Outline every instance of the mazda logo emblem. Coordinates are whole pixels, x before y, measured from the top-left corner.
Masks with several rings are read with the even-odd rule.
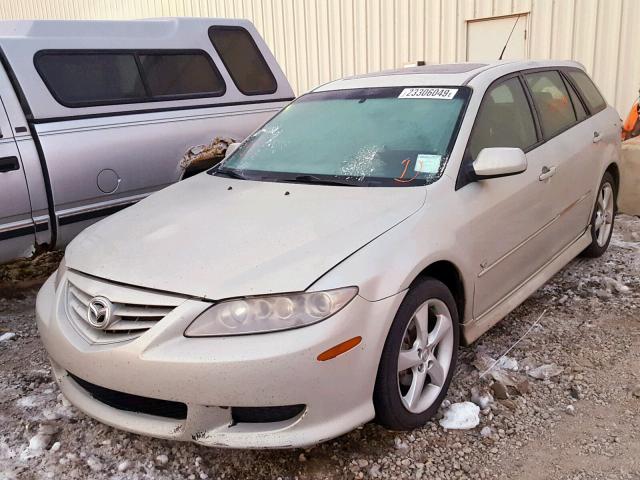
[[[110,325],[113,315],[113,305],[106,297],[94,297],[89,303],[87,313],[87,320],[93,327],[104,330]]]

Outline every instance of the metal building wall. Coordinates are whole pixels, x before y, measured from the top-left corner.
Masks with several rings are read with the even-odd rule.
[[[314,86],[344,75],[397,67],[418,60],[429,62],[465,61],[466,55],[466,20],[528,12],[528,58],[571,58],[582,62],[593,76],[607,98],[624,116],[637,94],[640,83],[640,55],[635,54],[637,38],[634,29],[640,16],[640,1],[636,0],[17,0],[0,0],[0,19],[58,18],[63,19],[112,19],[169,16],[241,17],[252,20],[264,37],[287,74],[296,92],[301,93]]]

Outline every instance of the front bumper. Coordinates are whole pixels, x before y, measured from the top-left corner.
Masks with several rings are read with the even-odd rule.
[[[51,358],[55,378],[65,396],[82,411],[102,422],[120,429],[161,438],[192,441],[209,446],[248,448],[304,447],[341,435],[374,418],[372,395],[380,356],[387,333],[404,293],[373,303],[358,296],[344,309],[323,322],[296,330],[234,337],[204,338],[184,338],[183,333],[190,321],[210,303],[187,299],[137,339],[122,344],[102,345],[91,344],[71,326],[64,309],[64,287],[54,291],[52,276],[39,291],[36,307],[36,318],[42,340]],[[68,374],[116,392],[186,404],[186,418],[178,419],[115,408],[97,400]],[[284,421],[253,423],[233,422],[231,416],[232,407],[265,407],[304,404],[304,410],[293,418]],[[352,350],[329,361],[318,362],[317,355],[333,346],[355,336],[362,336],[362,342]]]

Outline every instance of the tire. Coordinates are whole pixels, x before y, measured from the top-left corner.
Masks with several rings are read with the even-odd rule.
[[[617,193],[616,186],[613,176],[610,172],[605,172],[599,187],[592,215],[590,226],[592,238],[591,244],[581,253],[582,256],[590,258],[596,258],[604,254],[609,245],[613,230],[615,216],[617,211],[616,204]],[[608,195],[608,202],[605,201]]]
[[[441,282],[433,278],[427,278],[411,288],[398,309],[384,346],[378,370],[373,398],[377,423],[393,430],[410,430],[424,425],[437,411],[445,397],[453,376],[457,361],[457,353],[459,342],[459,329],[458,314],[455,301],[449,289]],[[402,365],[414,365],[410,368],[398,372],[402,349]],[[419,392],[420,378],[425,380],[419,395],[412,395],[412,392]],[[420,330],[420,325],[427,325],[426,332],[432,335],[424,335],[425,329]],[[437,326],[445,327],[448,323],[449,329],[438,330]],[[434,332],[437,330],[443,334],[438,337]],[[448,312],[449,320],[444,320]]]

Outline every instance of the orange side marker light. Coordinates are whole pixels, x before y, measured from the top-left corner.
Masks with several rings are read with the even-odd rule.
[[[338,344],[331,348],[318,355],[317,360],[320,361],[326,361],[334,358],[350,350],[355,347],[361,342],[362,338],[361,336],[357,336]]]

